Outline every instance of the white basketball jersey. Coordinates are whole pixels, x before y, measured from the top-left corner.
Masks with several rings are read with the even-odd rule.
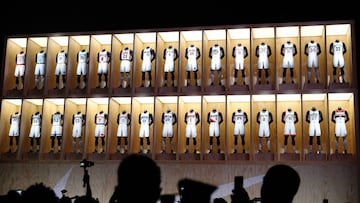
[[[210,123],[219,123],[220,118],[219,117],[219,112],[216,111],[216,112],[211,111],[209,114],[209,119]]]
[[[259,116],[260,121],[260,125],[267,125],[269,122],[269,118],[270,120],[269,116],[269,112],[267,111],[261,111],[260,114],[260,118]]]
[[[260,44],[259,47],[258,51],[259,57],[260,58],[267,58],[268,56],[268,48],[267,44]]]
[[[25,64],[25,53],[20,53],[18,54],[17,55],[16,60],[16,64],[20,65]]]
[[[295,118],[295,112],[291,111],[286,111],[285,114],[285,119],[284,117],[285,123],[286,124],[294,124]]]
[[[293,43],[285,43],[284,46],[284,57],[292,57],[295,52],[295,48]]]
[[[140,121],[141,125],[149,125],[150,121],[150,113],[148,112],[144,113],[146,112],[142,112],[140,116]]]
[[[211,50],[212,61],[213,60],[220,60],[221,56],[220,46],[213,46]]]
[[[55,126],[60,126],[61,124],[62,119],[62,115],[59,113],[55,113],[54,115],[53,113],[52,120],[52,124]]]
[[[39,64],[44,64],[45,62],[45,52],[41,52],[37,53],[37,58],[35,59],[37,59],[36,63]]]
[[[235,124],[244,124],[245,118],[245,114],[242,110],[241,112],[236,111],[234,114],[234,118]]]
[[[244,59],[245,54],[244,47],[243,45],[238,45],[235,47],[235,51],[234,55],[235,53],[235,58],[238,59]]]
[[[344,109],[338,110],[339,109],[335,110],[335,116],[334,114],[336,124],[346,123],[345,122],[346,118],[346,114]]]
[[[317,43],[315,42],[309,42],[308,45],[307,50],[308,48],[308,55],[311,56],[316,56],[319,50],[318,49]]]
[[[109,60],[108,52],[105,50],[100,52],[99,53],[99,63],[107,63]]]
[[[35,114],[33,115],[32,116],[32,126],[39,126],[41,122],[41,115],[39,114]]]
[[[81,63],[86,63],[87,61],[87,52],[85,51],[80,51],[78,54],[78,62]]]
[[[343,43],[339,41],[340,42],[333,42],[333,49],[334,55],[342,55],[343,53]]]
[[[83,115],[81,114],[75,114],[74,117],[74,125],[78,125],[76,126],[82,125],[83,121]]]
[[[66,63],[66,53],[64,52],[59,52],[57,55],[57,62],[58,64],[62,64]]]
[[[164,115],[163,120],[164,118],[164,124],[167,125],[172,125],[173,121],[173,112],[165,112]]]
[[[320,118],[320,114],[318,110],[310,110],[309,113],[309,119],[311,123],[319,123]]]
[[[100,113],[96,114],[96,122],[95,120],[96,125],[105,125],[106,119],[104,111],[103,113]]]
[[[119,119],[118,117],[119,121],[119,125],[127,125],[128,123],[128,114],[126,113],[121,113],[123,114],[119,114]]]
[[[191,112],[188,112],[187,115],[186,120],[188,125],[195,125],[197,121],[196,119],[196,115],[195,111]]]
[[[11,125],[15,126],[19,126],[20,122],[20,114],[12,114],[11,119]]]
[[[189,46],[188,49],[187,54],[188,60],[195,60],[196,62],[197,52],[197,48],[194,46]]]
[[[121,53],[120,59],[123,60],[129,60],[130,62],[132,55],[131,57],[130,49],[124,49]]]
[[[151,50],[153,48],[149,47],[147,49],[146,47],[143,51],[143,61],[146,62],[151,62],[152,55]]]
[[[171,62],[169,61],[173,61],[175,57],[175,52],[174,48],[166,48],[165,60]]]

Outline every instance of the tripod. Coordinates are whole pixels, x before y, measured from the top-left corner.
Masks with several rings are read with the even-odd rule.
[[[85,166],[84,168],[83,183],[83,187],[86,187],[86,196],[88,197],[92,197],[92,193],[90,185],[90,177],[88,172],[88,168],[87,170]]]

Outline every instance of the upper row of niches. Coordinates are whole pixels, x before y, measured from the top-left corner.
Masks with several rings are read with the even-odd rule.
[[[8,95],[15,90],[24,90],[26,96],[34,94],[40,89],[45,91],[45,95],[52,94],[58,95],[65,90],[69,92],[84,92],[88,94],[102,92],[112,93],[123,92],[156,92],[166,85],[170,90],[184,92],[223,90],[250,90],[265,89],[276,90],[299,89],[318,89],[338,87],[351,87],[355,76],[353,68],[352,51],[353,41],[351,37],[351,24],[337,24],[333,25],[299,26],[203,30],[160,32],[108,34],[12,38],[8,38],[6,52],[5,62],[3,95]],[[127,49],[131,50],[131,57],[128,66],[129,74],[121,73],[120,66],[125,59],[121,61],[122,53]],[[63,71],[64,76],[61,75],[61,70],[57,70],[57,56],[63,50],[66,54],[66,66]],[[15,73],[17,55],[21,52],[25,53],[23,77],[20,71]],[[42,50],[46,55],[42,72],[37,69],[37,56]],[[84,50],[87,54],[86,65],[83,71],[79,67],[79,53]],[[166,61],[166,52],[170,46],[176,49],[177,54],[171,55],[173,64],[168,65]],[[100,62],[102,52],[107,58],[103,66]],[[243,49],[236,52],[237,45],[243,45]],[[240,53],[243,57],[236,58],[236,53]],[[148,50],[151,57],[145,57]],[[193,52],[195,59],[191,60]],[[41,74],[36,77],[35,72]],[[215,56],[220,55],[220,59]]]

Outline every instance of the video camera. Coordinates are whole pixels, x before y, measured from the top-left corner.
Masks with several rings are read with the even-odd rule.
[[[82,159],[84,160],[80,161],[80,167],[81,167],[85,168],[90,167],[94,165],[94,162],[86,160],[87,159]]]

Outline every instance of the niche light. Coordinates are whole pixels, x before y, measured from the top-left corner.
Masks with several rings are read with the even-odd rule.
[[[27,39],[25,38],[10,38],[9,41],[11,41],[21,47],[21,48],[25,48],[27,44]]]
[[[47,47],[47,37],[33,37],[35,38],[31,38],[29,39],[33,41],[41,47]]]
[[[115,36],[121,43],[126,44],[132,44],[134,40],[134,35],[132,34],[115,34]]]
[[[79,44],[79,45],[84,46],[88,46],[89,44],[90,36],[86,35],[87,36],[72,36],[71,38]]]
[[[155,43],[156,41],[156,33],[154,32],[150,33],[138,33],[136,34],[140,40],[144,43]]]

